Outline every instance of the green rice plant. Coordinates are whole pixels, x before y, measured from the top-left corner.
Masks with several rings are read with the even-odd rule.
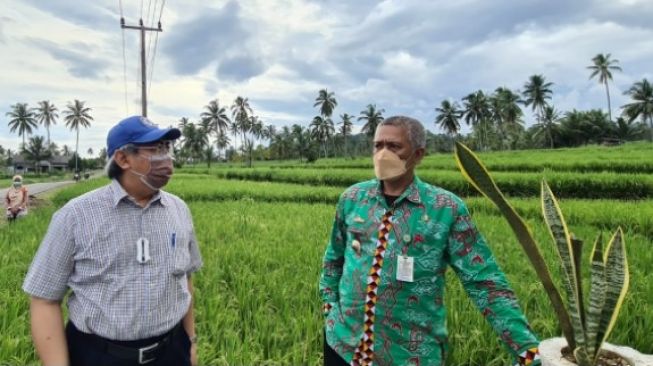
[[[593,173],[581,174],[569,172],[519,173],[513,172],[500,172],[493,175],[506,194],[515,197],[534,197],[539,195],[539,182],[544,178],[553,182],[552,187],[558,193],[558,197],[571,198],[604,199],[638,199],[653,198],[653,175],[642,174]],[[216,170],[214,174],[218,177],[226,179],[278,182],[322,186],[329,186],[346,187],[374,177],[372,169],[283,169],[261,168],[251,169],[239,168]],[[478,195],[477,191],[456,171],[442,170],[435,171],[418,168],[417,175],[425,182],[439,186],[462,196]]]
[[[653,162],[650,158],[653,154],[653,145],[646,143],[628,143],[620,146],[610,147],[594,145],[572,148],[532,150],[518,150],[485,152],[479,153],[487,168],[495,172],[529,172],[533,173],[546,171],[596,173],[605,172],[635,174],[653,174]],[[322,159],[312,163],[299,163],[295,160],[283,161],[255,162],[256,168],[325,170],[336,169],[372,169],[373,165],[370,155],[351,159],[336,158]],[[434,153],[425,157],[420,165],[420,170],[440,170],[457,171],[456,163],[450,159],[450,153]],[[222,163],[213,165],[209,170],[204,164],[196,166],[186,166],[182,168],[182,172],[210,174],[223,169],[238,169],[243,167],[243,163]]]
[[[334,214],[335,201],[325,204],[303,201],[310,191],[321,187],[259,182],[223,181],[213,177],[190,174],[176,174],[167,189],[178,195],[188,197],[204,262],[203,268],[194,275],[196,320],[199,337],[198,351],[200,365],[321,365],[323,320],[317,288],[322,256]],[[29,329],[29,301],[20,288],[28,267],[57,206],[48,204],[33,210],[24,220],[0,228],[0,319],[0,365],[38,365]],[[470,200],[478,227],[493,249],[536,333],[546,338],[559,334],[554,314],[534,271],[523,263],[523,254],[515,250],[517,243],[506,220],[480,204],[480,197]],[[472,365],[499,366],[508,364],[509,360],[491,326],[480,316],[474,303],[470,301],[456,276],[447,275],[445,300],[451,353],[447,365]],[[630,291],[610,339],[615,343],[628,344],[645,353],[653,353],[653,307],[653,271],[649,270],[653,257],[649,240],[633,226],[627,233],[629,250],[639,254],[632,257]],[[592,201],[570,200],[561,203],[563,209],[573,208],[576,234],[581,237],[593,235],[597,228],[589,225],[603,216],[594,217],[595,211],[606,211],[611,201]],[[519,199],[517,210],[529,213],[525,219],[539,243],[549,239],[549,234],[537,212],[535,199]],[[78,195],[107,183],[106,178],[68,186],[51,197],[62,204]],[[631,206],[624,202],[612,201],[618,215],[630,211],[631,217],[648,202],[643,201]],[[552,245],[541,249],[546,259],[556,255]],[[553,279],[558,282],[562,274],[551,266]],[[293,194],[297,193],[297,202],[280,201]],[[586,245],[583,255],[588,256],[591,248]],[[323,188],[336,191],[332,186]]]
[[[507,201],[485,167],[472,151],[461,143],[456,143],[455,153],[456,161],[466,179],[477,189],[497,206],[508,221],[536,271],[550,300],[570,349],[579,365],[584,366],[595,365],[602,346],[613,328],[618,314],[629,286],[629,274],[622,229],[618,228],[604,251],[601,236],[595,242],[591,256],[589,307],[585,307],[581,268],[582,241],[575,238],[569,231],[557,201],[546,181],[542,181],[542,209],[547,226],[556,246],[562,268],[562,280],[568,303],[564,306],[559,292],[553,283],[549,270],[530,230],[522,219]]]

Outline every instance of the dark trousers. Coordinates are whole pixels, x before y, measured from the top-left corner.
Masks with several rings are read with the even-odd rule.
[[[334,350],[328,344],[326,340],[326,336],[324,333],[324,352],[323,356],[324,360],[324,366],[348,366],[349,364]]]
[[[66,335],[71,366],[139,366],[138,360],[128,360],[120,358],[108,353],[102,343],[97,341],[97,336],[84,333],[78,330],[71,321],[67,323],[66,330]],[[146,364],[149,366],[190,366],[190,340],[187,334],[182,327],[177,331],[172,333],[170,342],[167,343],[165,347],[160,350],[155,360]],[[158,342],[166,336],[156,337],[134,341],[110,341],[113,343],[124,347],[139,348]]]

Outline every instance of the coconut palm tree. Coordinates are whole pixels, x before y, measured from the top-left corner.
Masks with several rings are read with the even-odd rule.
[[[263,136],[263,138],[269,141],[269,143],[271,143],[277,133],[276,127],[274,125],[270,124],[270,125],[265,126]]]
[[[35,113],[29,108],[27,103],[17,103],[11,106],[12,110],[6,113],[6,116],[10,117],[8,124],[12,133],[18,130],[19,137],[21,135],[23,140],[22,144],[24,148],[25,144],[25,134],[33,134],[33,130],[37,128],[37,122],[35,118]]]
[[[249,157],[248,162],[248,166],[251,167],[252,165],[252,153],[255,143],[255,141],[259,140],[263,137],[264,131],[264,123],[260,120],[258,116],[251,116],[248,120],[248,129],[251,134],[252,138],[248,140],[250,145],[247,145],[248,157]]]
[[[522,93],[524,97],[523,103],[527,106],[532,106],[532,109],[535,113],[536,119],[544,115],[544,107],[548,105],[547,100],[551,100],[552,92],[551,88],[553,84],[552,82],[546,82],[544,75],[532,75],[524,86],[524,90]]]
[[[305,128],[297,124],[293,124],[291,131],[291,135],[294,143],[294,147],[298,154],[300,162],[301,163],[303,157],[307,157],[310,147],[310,136],[307,132]]]
[[[252,116],[251,115],[249,124],[250,128],[250,131],[252,135],[255,139],[257,141],[262,139],[265,135],[265,127],[263,121],[257,116]]]
[[[460,125],[459,120],[462,116],[462,112],[456,102],[452,103],[448,100],[443,100],[440,107],[435,108],[435,110],[438,114],[434,122],[452,138],[452,145],[454,137],[460,129]]]
[[[328,155],[328,139],[332,136],[334,132],[334,128],[333,121],[328,117],[319,116],[315,116],[312,121],[309,127],[312,138],[320,142],[323,147],[324,155],[325,159]]]
[[[181,131],[182,130],[190,123],[190,120],[186,117],[181,117],[178,123],[178,127]]]
[[[184,138],[181,144],[182,150],[186,152],[193,162],[193,163],[200,159],[204,151],[204,147],[208,145],[208,135],[205,133],[193,123],[188,123],[182,132]]]
[[[42,136],[34,136],[29,139],[29,143],[21,148],[21,152],[29,162],[30,161],[34,163],[34,167],[37,173],[40,174],[39,162],[49,158],[51,154],[46,145]]]
[[[549,141],[550,148],[553,149],[554,147],[554,136],[557,136],[559,133],[559,123],[561,115],[553,106],[549,106],[545,106],[543,111],[543,115],[538,117],[539,122],[533,126],[535,131],[534,136],[535,138],[543,133],[545,133]]]
[[[345,113],[340,116],[341,118],[339,133],[343,138],[344,144],[344,153],[343,157],[347,155],[347,136],[351,136],[352,128],[353,124],[352,119],[354,116],[352,116],[346,113]]]
[[[366,134],[369,139],[373,138],[377,127],[384,119],[382,114],[386,111],[383,109],[377,109],[376,104],[368,104],[367,109],[362,110],[357,120],[360,121],[365,121],[361,131]]]
[[[102,163],[106,162],[107,158],[107,151],[106,147],[102,147],[99,152],[98,154],[98,158]]]
[[[75,167],[75,172],[78,172],[78,162],[79,156],[78,152],[79,142],[79,128],[82,127],[86,128],[90,127],[90,121],[94,120],[90,114],[91,108],[85,106],[85,102],[75,99],[73,103],[68,102],[67,109],[63,111],[66,127],[76,131]]]
[[[282,126],[280,133],[276,134],[275,138],[273,143],[278,151],[278,156],[283,159],[292,157],[293,137],[291,130],[289,126]]]
[[[67,145],[63,145],[61,152],[62,156],[67,157],[71,155],[71,151],[69,146]]]
[[[219,160],[220,156],[220,152],[227,149],[226,148],[230,145],[230,140],[229,138],[226,130],[218,130],[216,140],[217,156]]]
[[[59,156],[60,154],[59,148],[57,144],[54,142],[50,142],[47,146],[48,150],[55,156]]]
[[[37,107],[35,117],[39,123],[45,127],[47,132],[47,146],[51,145],[50,144],[50,126],[55,125],[58,117],[57,108],[55,105],[46,100],[39,102],[39,107]]]
[[[614,123],[614,132],[616,137],[622,140],[630,141],[635,140],[640,137],[644,135],[646,129],[646,125],[640,122],[636,123],[632,120],[627,119],[622,117],[618,117]]]
[[[471,124],[479,138],[480,149],[483,150],[487,148],[487,131],[489,128],[491,114],[489,101],[485,94],[480,90],[470,94],[463,98],[463,114],[465,122],[469,125]]]
[[[630,96],[633,101],[621,107],[625,116],[631,121],[641,118],[642,122],[646,123],[647,120],[649,124],[650,140],[653,143],[653,88],[647,79],[643,79],[642,81],[634,83],[624,94]]]
[[[335,97],[334,92],[328,92],[327,89],[320,89],[318,95],[318,96],[315,100],[314,107],[319,106],[321,115],[327,117],[331,117],[333,111],[337,105],[337,101]]]
[[[598,75],[598,81],[605,85],[607,99],[608,105],[608,112],[609,120],[612,121],[611,112],[610,94],[609,93],[608,81],[612,81],[612,71],[623,71],[620,67],[616,65],[619,61],[615,59],[613,60],[610,59],[611,54],[597,54],[593,59],[592,57],[593,65],[586,67],[592,71],[589,78],[591,79]]]
[[[252,109],[249,104],[248,98],[244,98],[239,95],[234,101],[231,107],[232,116],[237,126],[237,128],[232,127],[232,132],[236,131],[236,130],[242,133],[241,148],[245,138],[245,135],[248,131],[249,119],[249,115],[253,113]]]
[[[522,128],[521,123],[523,123],[522,119],[523,113],[519,104],[521,100],[520,96],[508,88],[504,87],[498,87],[490,98],[490,104],[491,114],[502,140],[502,145],[508,142],[508,135],[513,135],[514,139],[515,132]]]
[[[228,127],[230,120],[226,113],[226,108],[220,106],[217,98],[213,100],[208,103],[205,107],[206,111],[202,112],[200,116],[201,120],[209,120],[212,126],[212,130],[217,133],[219,131],[225,131]]]

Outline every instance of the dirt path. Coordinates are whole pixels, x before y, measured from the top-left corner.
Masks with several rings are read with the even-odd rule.
[[[36,196],[45,192],[61,187],[71,184],[76,183],[72,180],[70,181],[51,182],[45,183],[37,183],[26,185],[26,187],[30,196]],[[8,189],[6,188],[4,189],[0,189],[0,195],[3,199],[3,202],[5,196]]]

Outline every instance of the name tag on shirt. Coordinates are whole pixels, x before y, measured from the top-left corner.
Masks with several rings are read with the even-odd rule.
[[[414,262],[414,258],[409,256],[400,255],[398,258],[398,262],[396,275],[396,279],[400,281],[409,282],[413,282]]]

